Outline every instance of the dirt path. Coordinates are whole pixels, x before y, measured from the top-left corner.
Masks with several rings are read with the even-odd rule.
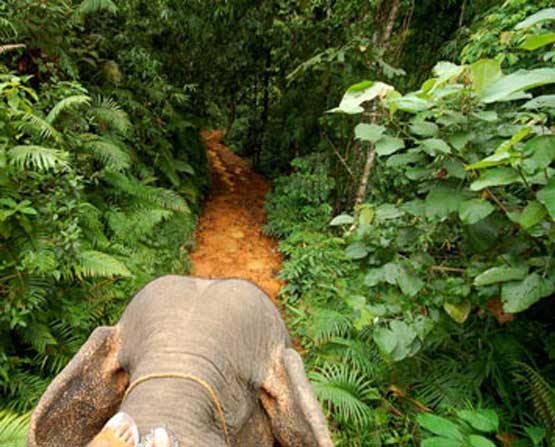
[[[221,278],[230,277],[247,279],[259,285],[275,302],[281,283],[275,278],[279,271],[281,259],[274,241],[261,233],[265,220],[265,214],[262,208],[265,195],[270,187],[263,177],[253,171],[246,162],[234,154],[220,142],[221,132],[215,131],[203,133],[207,150],[213,184],[213,188],[204,205],[202,214],[196,232],[197,247],[191,255],[194,275],[206,278]]]

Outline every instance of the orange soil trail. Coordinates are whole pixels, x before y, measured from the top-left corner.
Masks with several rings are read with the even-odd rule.
[[[276,276],[279,271],[281,260],[275,242],[262,234],[266,216],[263,210],[264,196],[271,189],[266,180],[252,170],[246,162],[234,154],[220,142],[222,135],[219,131],[203,132],[212,178],[213,188],[204,205],[196,233],[197,246],[191,257],[193,264],[193,275],[205,278],[223,278],[230,277],[247,279],[258,285],[275,301],[281,285]]]

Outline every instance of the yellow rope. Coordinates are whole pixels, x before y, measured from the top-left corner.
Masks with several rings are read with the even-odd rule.
[[[139,384],[155,378],[179,378],[193,381],[202,386],[206,390],[213,402],[221,422],[221,424],[227,446],[232,447],[229,438],[228,430],[222,407],[213,388],[209,384],[199,377],[189,374],[185,374],[177,372],[170,372],[166,373],[154,373],[143,376],[135,380],[127,389],[123,397],[124,402],[132,390]]]

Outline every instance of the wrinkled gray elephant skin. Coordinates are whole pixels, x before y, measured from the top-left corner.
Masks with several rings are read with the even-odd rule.
[[[124,401],[124,394],[130,383],[149,374],[170,373],[188,374],[202,379],[213,390],[222,406],[232,445],[244,447],[328,447],[332,446],[325,419],[306,377],[301,358],[293,349],[282,319],[270,299],[252,283],[242,280],[209,280],[180,276],[166,276],[151,282],[134,297],[116,326],[97,328],[73,359],[48,387],[33,414],[28,439],[28,447],[70,447],[84,446],[99,432],[106,421],[120,409],[133,417],[142,435],[159,426],[166,427],[174,433],[182,446],[224,447],[226,443],[218,414],[206,388],[193,381],[180,378],[153,378],[134,387]]]

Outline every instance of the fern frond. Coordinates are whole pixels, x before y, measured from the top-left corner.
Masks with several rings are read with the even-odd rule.
[[[111,98],[96,98],[93,105],[89,110],[88,113],[105,127],[114,131],[122,135],[127,135],[132,127],[131,122],[126,112]]]
[[[78,265],[74,266],[75,276],[80,279],[87,277],[92,278],[99,277],[111,278],[118,277],[131,277],[132,275],[124,263],[106,253],[90,250],[79,253],[78,261]]]
[[[115,15],[118,11],[118,6],[111,0],[83,0],[77,10],[77,14],[82,17],[87,15],[104,11]]]
[[[145,185],[134,179],[127,177],[120,173],[112,172],[107,172],[104,176],[105,180],[117,189],[123,192],[164,208],[179,212],[190,212],[188,205],[182,197],[174,191],[163,188]]]
[[[62,136],[48,121],[32,113],[24,112],[20,115],[22,120],[18,126],[18,129],[34,136],[41,140],[52,139],[58,143],[62,143]]]
[[[129,168],[131,164],[131,160],[128,153],[124,149],[121,144],[115,140],[107,138],[98,138],[85,144],[85,146],[92,154],[94,158],[98,160],[111,170],[122,171]]]
[[[62,113],[69,110],[78,108],[83,106],[90,105],[91,99],[88,95],[73,95],[63,99],[56,104],[47,115],[46,120],[48,123],[53,124]]]
[[[377,389],[373,387],[370,381],[355,368],[344,364],[329,364],[318,371],[313,371],[309,373],[313,388],[317,396],[323,401],[329,411],[334,413],[340,421],[349,422],[361,427],[370,425],[372,420],[373,412],[369,402],[375,400],[380,400],[381,397]]]
[[[31,415],[31,412],[21,415],[11,411],[3,410],[0,413],[0,447],[25,447],[26,443],[26,438]]]
[[[57,345],[57,342],[47,326],[41,323],[37,322],[30,322],[27,326],[22,332],[22,339],[28,344],[34,347],[36,351],[40,353],[44,353],[48,346],[52,346]]]
[[[138,239],[144,236],[150,235],[161,222],[171,217],[174,213],[170,210],[158,209],[142,209],[126,215],[120,212],[112,212],[108,214],[108,221],[109,225],[112,230],[120,240],[125,240],[129,241]]]
[[[530,396],[536,412],[544,425],[546,430],[551,437],[551,441],[549,445],[555,445],[555,389],[538,371],[526,364],[519,362],[518,366],[520,370],[515,375],[519,380],[527,385],[530,391]]]
[[[13,38],[17,36],[18,34],[17,30],[13,23],[11,22],[7,19],[3,17],[0,17],[0,36],[4,38]]]
[[[312,323],[310,329],[310,333],[312,337],[316,342],[320,342],[335,336],[341,336],[346,334],[352,327],[351,319],[345,314],[332,309],[321,308],[317,308],[312,315]]]
[[[47,170],[60,168],[68,166],[69,154],[62,150],[33,145],[16,146],[9,150],[8,155],[10,165],[14,166],[20,169],[25,168],[34,169],[40,171],[47,171]]]

